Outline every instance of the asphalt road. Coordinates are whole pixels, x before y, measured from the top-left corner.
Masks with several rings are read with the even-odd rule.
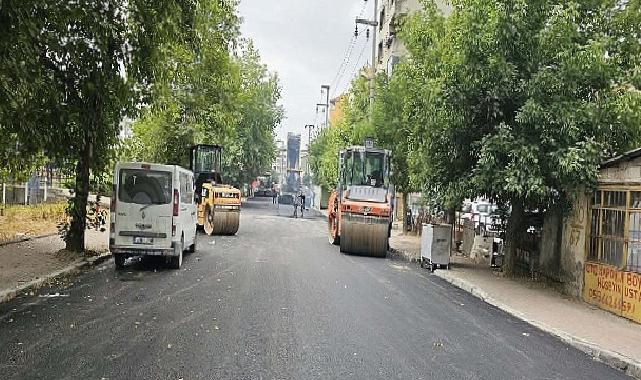
[[[609,379],[626,378],[623,374],[609,368],[548,335],[484,303],[414,266],[395,261],[343,255],[327,242],[325,221],[319,218],[294,219],[278,213],[270,203],[248,202],[244,207],[239,234],[233,237],[199,237],[199,251],[185,259],[182,271],[165,270],[159,263],[136,263],[122,271],[115,271],[112,261],[50,289],[0,305],[0,379]]]

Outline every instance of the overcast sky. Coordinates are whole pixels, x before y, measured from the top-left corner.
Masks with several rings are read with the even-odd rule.
[[[301,133],[303,142],[307,143],[307,134],[303,127],[307,124],[319,124],[324,122],[324,114],[320,112],[316,115],[316,103],[322,103],[320,85],[333,83],[341,66],[355,29],[355,18],[365,6],[365,16],[369,18],[373,17],[373,1],[353,0],[241,0],[239,11],[244,20],[242,27],[243,35],[252,39],[270,70],[278,73],[282,88],[282,104],[285,108],[286,118],[277,130],[278,139],[284,139],[289,131]],[[366,41],[364,31],[361,26],[362,33],[353,45],[351,57],[337,86],[329,92],[336,95],[346,88],[350,78],[357,68],[368,63],[371,55],[371,44]]]

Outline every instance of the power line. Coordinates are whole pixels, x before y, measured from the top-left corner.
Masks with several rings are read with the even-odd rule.
[[[363,57],[366,50],[368,46],[367,40],[364,40],[358,56],[352,68],[351,73],[348,78],[346,83],[342,83],[337,84],[337,89],[340,89],[341,92],[345,91],[349,85],[351,81],[356,75],[359,69],[363,67],[361,63]]]
[[[338,84],[342,77],[345,73],[349,64],[351,56],[354,50],[359,34],[357,29],[354,34],[351,38],[347,48],[344,55],[343,59],[335,76],[330,85],[331,88],[335,88]],[[366,9],[368,4],[367,0],[364,0],[363,4],[359,13],[358,17],[362,17]],[[336,91],[334,90],[332,94],[332,98],[335,95]]]
[[[363,46],[359,54],[359,56],[357,60],[353,70],[351,74],[350,78],[354,78],[354,77],[359,70],[364,66],[362,65],[360,65],[360,63],[364,55],[365,51],[367,47],[367,43],[363,43]]]

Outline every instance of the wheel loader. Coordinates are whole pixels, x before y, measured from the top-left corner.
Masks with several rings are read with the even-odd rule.
[[[365,255],[376,257],[386,257],[392,223],[394,188],[390,183],[391,161],[391,152],[383,149],[374,148],[373,143],[369,142],[364,146],[353,146],[341,151],[339,158],[339,178],[337,186],[330,196],[328,207],[328,219],[329,241],[335,245],[340,245],[340,251],[345,253]]]
[[[190,154],[190,167],[196,177],[196,198],[198,206],[198,227],[203,229],[207,235],[235,235],[239,228],[239,224],[241,205],[241,191],[231,186],[224,184],[221,174],[222,146],[200,144],[192,147]]]

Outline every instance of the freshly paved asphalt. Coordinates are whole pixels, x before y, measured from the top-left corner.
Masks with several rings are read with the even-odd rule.
[[[112,261],[55,287],[0,305],[0,379],[504,379],[620,379],[626,377],[531,326],[517,320],[411,265],[396,261],[344,255],[327,243],[325,221],[319,218],[292,219],[266,202],[251,201],[245,205],[237,237],[200,237],[198,252],[187,257],[180,272],[165,269],[158,263],[135,263],[125,270],[115,271]],[[59,292],[61,296],[41,297]]]

